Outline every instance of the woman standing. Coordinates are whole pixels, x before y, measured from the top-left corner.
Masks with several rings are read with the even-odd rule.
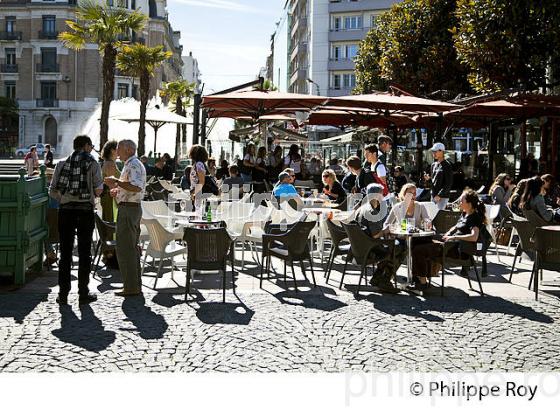
[[[288,154],[284,159],[284,169],[289,168],[293,169],[295,173],[297,181],[302,179],[302,169],[301,165],[302,161],[301,155],[299,153],[299,147],[295,144],[291,144]]]
[[[252,175],[253,169],[256,164],[255,151],[256,149],[254,143],[249,143],[247,147],[246,155],[244,157],[243,162],[243,166],[242,170],[241,175],[245,183],[250,183],[252,180]]]
[[[266,192],[266,188],[264,184],[264,180],[267,172],[266,167],[266,148],[262,145],[258,150],[255,162],[252,173],[253,187],[253,191],[256,193],[261,193]]]
[[[201,198],[202,191],[206,181],[207,170],[206,163],[208,160],[208,153],[203,146],[196,144],[191,147],[189,154],[192,164],[190,175],[190,186],[191,194],[195,203],[195,206],[199,205]]]
[[[467,244],[476,245],[476,243],[482,243],[487,246],[490,234],[486,231],[487,218],[485,204],[481,202],[476,192],[470,189],[465,191],[461,197],[460,207],[463,212],[456,225],[447,232],[442,238],[444,242],[454,241],[458,241],[456,245],[449,249],[446,255],[451,258],[462,258],[461,248]],[[412,249],[412,272],[415,283],[411,290],[417,290],[421,291],[426,290],[428,286],[427,279],[431,272],[431,259],[443,256],[443,243],[431,241],[430,243],[417,245]]]
[[[120,172],[116,166],[117,150],[117,141],[112,140],[107,142],[102,149],[102,164],[101,168],[103,179],[113,176],[120,179]],[[102,220],[110,222],[115,222],[116,220],[117,210],[115,200],[110,194],[110,188],[105,184],[100,199],[102,210]]]
[[[274,149],[274,151],[269,154],[269,159],[268,163],[269,169],[268,175],[270,183],[271,182],[277,181],[279,173],[283,170],[282,147],[278,144]]]

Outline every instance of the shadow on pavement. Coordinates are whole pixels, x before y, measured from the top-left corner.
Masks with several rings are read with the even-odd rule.
[[[211,302],[200,304],[196,311],[196,315],[200,321],[206,324],[220,324],[243,325],[248,325],[253,317],[255,312],[246,306],[241,300],[239,303],[229,303]]]
[[[486,295],[473,297],[461,290],[454,288],[447,288],[445,297],[439,296],[439,288],[434,288],[426,295],[429,299],[425,299],[402,293],[397,295],[372,294],[358,298],[371,302],[376,309],[392,315],[406,315],[420,318],[430,321],[442,321],[446,320],[433,314],[437,312],[444,313],[465,313],[472,311],[491,314],[500,313],[542,323],[553,323],[553,319],[548,315],[535,311],[533,308],[498,297]],[[436,291],[437,295],[431,294]]]
[[[25,318],[41,303],[47,301],[48,297],[48,293],[40,294],[22,294],[18,293],[16,294],[0,294],[0,317],[12,317],[18,324],[22,324]]]
[[[136,297],[129,297],[125,298],[122,305],[122,309],[127,318],[135,327],[135,329],[123,328],[121,330],[137,331],[140,337],[144,339],[162,339],[168,328],[168,325],[163,316],[154,312],[150,308],[145,305],[145,300],[143,296],[138,296]]]
[[[101,320],[96,317],[92,308],[88,305],[81,305],[80,308],[82,318],[80,320],[69,305],[59,307],[61,318],[61,328],[52,331],[53,335],[63,342],[77,346],[93,352],[99,352],[108,348],[116,340],[116,334],[112,331],[106,331],[103,326]]]

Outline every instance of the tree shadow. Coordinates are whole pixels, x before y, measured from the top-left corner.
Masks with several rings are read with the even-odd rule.
[[[40,294],[17,293],[15,294],[0,294],[0,317],[12,317],[17,324],[22,324],[25,318],[41,303],[47,301],[48,297],[48,293]]]
[[[90,305],[81,305],[80,308],[82,318],[80,320],[70,306],[65,306],[60,306],[61,320],[61,327],[52,331],[53,335],[63,342],[77,346],[93,352],[99,352],[108,348],[116,340],[116,334],[112,331],[106,331],[103,326],[101,320],[96,317]]]
[[[122,305],[122,309],[128,320],[134,325],[135,329],[121,328],[121,330],[137,331],[140,337],[144,339],[162,339],[168,328],[168,325],[163,316],[154,312],[148,307],[145,304],[145,300],[143,296],[137,296],[135,297],[129,297],[125,298]]]

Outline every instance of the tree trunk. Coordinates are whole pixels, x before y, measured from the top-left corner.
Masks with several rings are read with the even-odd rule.
[[[177,124],[176,129],[175,155],[175,163],[178,164],[181,153],[181,124]],[[179,95],[176,99],[176,114],[182,116],[183,114],[181,97]]]
[[[138,135],[138,156],[141,156],[145,154],[145,138],[146,134],[145,132],[146,112],[149,95],[149,84],[150,80],[149,73],[145,72],[140,76],[140,117]],[[155,151],[153,155],[155,159]]]
[[[109,123],[108,125],[110,105],[113,99],[114,87],[114,73],[117,50],[111,46],[107,46],[104,51],[103,55],[102,66],[103,86],[102,105],[100,121],[100,137],[99,148],[102,148],[108,140]]]

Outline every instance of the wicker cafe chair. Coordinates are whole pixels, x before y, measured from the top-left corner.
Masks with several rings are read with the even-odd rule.
[[[316,281],[313,268],[313,264],[308,239],[311,232],[316,225],[316,222],[304,222],[300,221],[292,225],[277,225],[267,224],[265,227],[265,233],[263,237],[262,260],[260,276],[260,287],[262,288],[265,263],[267,275],[270,271],[271,257],[275,257],[284,261],[284,281],[287,282],[286,275],[287,263],[290,263],[294,281],[295,292],[298,292],[293,261],[299,261],[302,272],[307,280],[303,263],[306,258],[309,262],[313,280],[314,287],[316,287]]]
[[[441,295],[444,296],[445,267],[461,267],[466,276],[467,277],[470,289],[473,289],[468,270],[471,266],[474,269],[479,287],[481,296],[484,296],[481,281],[481,276],[477,268],[477,263],[475,257],[482,257],[484,266],[486,258],[486,253],[491,243],[484,244],[481,249],[477,249],[479,244],[481,243],[462,241],[443,242],[443,252],[441,257],[436,257],[431,260],[441,264]],[[454,247],[460,245],[461,254],[461,258],[452,258],[448,256],[449,251]]]
[[[560,231],[554,231],[538,227],[535,231],[534,237],[536,252],[535,262],[533,269],[532,278],[534,282],[535,300],[538,300],[539,269],[542,277],[542,269],[553,271],[560,272]]]
[[[336,224],[327,218],[326,223],[331,239],[331,249],[327,263],[326,276],[326,283],[328,284],[335,258],[340,255],[346,255],[346,260],[344,265],[343,276],[345,273],[348,262],[352,257],[351,247],[349,243],[348,235],[343,227]]]
[[[536,250],[535,243],[532,239],[533,236],[537,227],[534,224],[527,220],[522,220],[519,218],[514,218],[512,221],[513,226],[517,232],[519,238],[519,242],[516,249],[512,266],[509,278],[509,282],[511,283],[517,260],[519,258],[524,254],[528,255],[532,259]],[[531,285],[531,279],[529,282],[529,289]]]
[[[350,247],[352,256],[361,267],[359,282],[355,292],[356,296],[359,294],[361,286],[362,278],[364,278],[367,284],[367,268],[369,265],[373,265],[382,260],[374,251],[377,249],[384,248],[388,250],[392,258],[394,258],[395,242],[394,240],[384,239],[375,239],[367,235],[360,227],[357,223],[342,223],[342,225],[347,234],[350,241]],[[346,269],[345,269],[342,276],[339,288],[342,288]]]
[[[435,229],[436,233],[443,235],[456,225],[462,213],[446,210],[440,210],[436,215],[433,221],[433,225]]]
[[[222,271],[223,275],[223,301],[225,304],[226,294],[226,263],[229,256],[232,272],[232,287],[235,294],[234,250],[234,242],[223,225],[217,228],[202,229],[189,227],[185,228],[184,239],[187,244],[187,277],[185,298],[187,299],[191,289],[191,270],[208,271]]]
[[[97,211],[94,215],[95,219],[95,223],[98,233],[99,238],[95,250],[94,255],[92,259],[92,265],[93,277],[98,269],[94,269],[94,267],[99,265],[101,257],[105,252],[110,251],[114,253],[116,252],[116,240],[114,240],[114,236],[116,228],[115,224],[102,220],[102,219]],[[97,257],[97,263],[94,262]]]

